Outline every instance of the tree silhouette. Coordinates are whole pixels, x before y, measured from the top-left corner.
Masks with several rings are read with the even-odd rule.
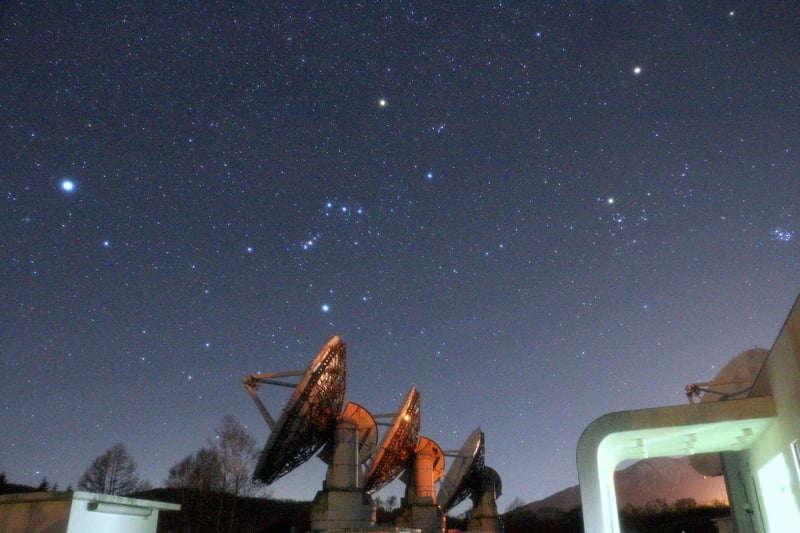
[[[251,479],[256,453],[256,440],[247,433],[234,416],[226,415],[223,419],[223,423],[221,427],[215,429],[215,435],[211,440],[212,449],[216,451],[219,457],[222,474],[222,491],[236,496],[253,494],[255,487]]]
[[[188,456],[171,467],[166,482],[166,486],[171,488],[190,489],[207,492],[220,492],[223,487],[223,477],[221,469],[221,461],[217,452],[210,448],[204,448]]]
[[[95,459],[82,475],[78,484],[79,489],[97,493],[117,495],[124,495],[140,490],[145,486],[136,474],[137,465],[123,444],[117,443]]]
[[[247,433],[233,416],[228,415],[223,418],[223,425],[216,429],[213,437],[209,439],[209,446],[189,455],[177,463],[170,469],[166,485],[173,488],[188,488],[203,491],[228,493],[236,496],[252,494],[255,488],[251,478],[256,456],[255,439]]]
[[[172,467],[166,480],[167,487],[178,489],[184,511],[183,530],[188,531],[236,531],[238,524],[237,496],[254,494],[256,488],[250,477],[252,472],[256,456],[255,439],[247,433],[233,415],[228,415],[223,418],[222,426],[216,428],[213,436],[208,440],[209,446],[187,456]]]

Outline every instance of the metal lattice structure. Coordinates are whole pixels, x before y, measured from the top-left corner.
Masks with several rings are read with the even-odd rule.
[[[469,436],[453,460],[451,466],[441,484],[437,499],[438,504],[446,511],[456,506],[468,497],[474,500],[478,499],[483,489],[482,474],[485,468],[485,441],[483,432],[478,427]]]
[[[253,478],[266,484],[272,483],[306,461],[330,439],[338,417],[342,410],[346,384],[346,345],[337,337],[333,337],[323,348],[305,372],[277,422],[259,458]],[[268,379],[279,374],[266,375],[245,377],[245,385],[253,388],[256,383],[269,383]]]
[[[412,387],[407,395],[392,424],[383,439],[374,460],[371,464],[367,473],[364,488],[365,493],[372,493],[382,488],[398,476],[411,462],[419,438],[420,426],[420,395],[417,389]]]

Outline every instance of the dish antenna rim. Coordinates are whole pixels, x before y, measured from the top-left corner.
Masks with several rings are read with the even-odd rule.
[[[261,452],[253,475],[253,479],[268,485],[285,475],[312,457],[329,439],[342,408],[346,386],[346,345],[337,334],[330,338],[309,365],[305,371],[251,375],[244,378],[244,384],[272,429],[270,436]],[[277,422],[271,422],[271,417],[254,392],[260,383],[285,384],[273,382],[271,378],[303,375],[285,405]]]
[[[444,478],[442,479],[437,497],[437,502],[445,512],[459,504],[471,494],[473,490],[470,481],[474,474],[483,470],[485,466],[485,435],[479,426],[472,431],[456,454]]]
[[[397,477],[411,462],[419,438],[420,424],[420,394],[416,387],[412,386],[406,395],[403,402],[395,415],[392,423],[384,435],[365,477],[364,492],[369,494],[378,491]]]

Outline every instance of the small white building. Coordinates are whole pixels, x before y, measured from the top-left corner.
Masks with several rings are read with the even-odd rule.
[[[38,492],[0,496],[0,533],[156,533],[159,511],[176,511],[181,509],[179,504],[161,502],[85,492]]]
[[[738,399],[611,413],[598,418],[587,427],[578,442],[577,459],[583,510],[584,529],[586,533],[618,533],[620,528],[613,473],[622,461],[663,456],[679,456],[706,453],[720,453],[735,530],[740,533],[800,532],[800,367],[800,300],[798,298],[746,396]]]

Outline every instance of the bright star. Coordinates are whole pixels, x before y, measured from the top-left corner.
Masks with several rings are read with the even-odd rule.
[[[642,67],[637,65],[633,67],[632,71],[634,75],[638,75],[642,74],[643,70],[643,68]]]
[[[62,191],[67,192],[72,192],[75,190],[76,186],[75,182],[69,179],[63,179],[60,183],[60,187]]]
[[[382,98],[378,100],[378,103],[379,107],[384,108],[388,106],[388,102],[386,99]]]
[[[323,304],[321,307],[322,312],[324,313],[328,313],[330,310],[330,306],[327,304]]]

